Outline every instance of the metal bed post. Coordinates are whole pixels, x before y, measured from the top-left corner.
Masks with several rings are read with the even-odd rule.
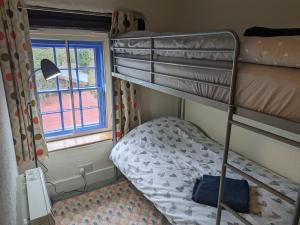
[[[177,117],[181,119],[185,119],[185,99],[183,98],[178,98],[177,114]]]
[[[185,120],[185,104],[186,102],[184,98],[182,98],[181,105],[181,119]]]
[[[235,109],[234,104],[235,91],[237,74],[237,64],[239,52],[239,39],[236,33],[231,32],[232,35],[235,42],[234,57],[233,59],[232,72],[231,82],[230,93],[229,101],[228,114],[226,132],[225,143],[223,157],[222,167],[222,171],[220,179],[219,194],[217,210],[217,214],[216,225],[220,225],[223,202],[224,194],[224,184],[226,176],[226,165],[227,163],[229,150],[231,133],[232,125],[230,122],[232,120]]]
[[[226,176],[226,170],[227,170],[226,166],[228,159],[229,148],[230,142],[231,133],[232,125],[229,121],[232,119],[233,115],[234,108],[231,104],[229,107],[228,114],[226,131],[225,142],[224,150],[223,155],[222,170],[220,180],[219,192],[217,210],[217,215],[216,224],[219,225],[220,225],[221,219],[222,208],[222,204],[224,197],[224,184]]]
[[[183,101],[182,98],[177,98],[177,116],[178,118],[182,118],[182,105]]]

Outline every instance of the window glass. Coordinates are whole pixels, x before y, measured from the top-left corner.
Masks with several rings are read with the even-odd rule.
[[[95,109],[83,109],[83,121],[84,125],[98,124],[99,122],[99,112],[98,108],[93,108]]]
[[[73,125],[73,115],[72,111],[65,111],[67,112],[63,112],[63,118],[64,128],[70,130],[70,129],[72,130],[74,126]]]
[[[76,109],[80,109],[80,92],[79,91],[75,91],[73,92],[74,104],[74,108]]]
[[[45,112],[60,112],[59,95],[57,92],[53,92],[51,93],[39,93],[39,98],[40,110],[42,113]]]
[[[39,67],[40,69],[40,63],[42,59],[48,59],[52,61],[53,63],[54,59],[54,49],[51,47],[40,47],[38,48],[33,48],[33,54],[34,68],[38,69]]]
[[[72,110],[72,106],[71,95],[70,91],[63,91],[65,92],[61,92],[62,102],[62,107],[63,111],[68,110]]]
[[[62,129],[61,118],[61,114],[59,113],[54,113],[52,114],[46,114],[42,115],[42,119],[43,127],[45,134],[50,133],[54,131],[61,131]]]
[[[94,67],[94,49],[90,48],[86,48],[80,49],[81,48],[77,49],[77,55],[78,63],[78,67]]]
[[[83,127],[82,124],[82,118],[81,120],[82,115],[82,111],[80,110],[75,110],[75,118],[76,124],[75,122],[76,126],[76,129],[79,129]]]
[[[104,128],[106,125],[106,121],[99,118],[106,118],[106,110],[105,96],[103,83],[104,75],[102,70],[103,66],[102,56],[102,45],[100,42],[78,41],[69,41],[69,48],[71,67],[68,68],[67,50],[64,39],[60,41],[42,40],[32,40],[33,54],[35,70],[39,69],[41,60],[47,58],[57,65],[60,70],[61,75],[53,79],[46,81],[43,76],[40,70],[36,72],[36,77],[37,95],[39,99],[39,106],[42,117],[45,136],[50,137],[73,134],[83,132],[94,129]],[[69,77],[69,69],[71,72],[71,80]],[[70,88],[72,83],[73,90]]]
[[[59,88],[62,89],[69,89],[70,87],[69,74],[69,70],[67,69],[60,69],[61,74],[62,75],[58,76],[59,82]],[[76,69],[72,69],[71,72],[72,76],[72,81],[73,89],[77,89],[78,87],[76,72]]]
[[[68,67],[67,52],[65,47],[57,47],[59,48],[55,48],[56,52],[56,55],[57,65],[59,69],[67,69]],[[75,49],[73,48],[69,48],[70,52],[70,60],[72,68],[76,68],[75,51]]]
[[[41,71],[40,70],[35,73],[35,77],[37,90],[55,90],[57,87],[56,79],[52,79],[48,81],[45,80],[43,76]]]
[[[78,76],[80,84],[80,87],[95,87],[96,85],[96,73],[95,69],[79,69],[78,72]]]
[[[97,107],[98,109],[98,95],[97,90],[86,90],[88,91],[83,91],[81,92],[82,100],[82,104],[83,108],[92,107]]]
[[[59,89],[62,90],[66,90],[70,88],[69,76],[68,71],[64,70],[61,70],[61,75],[60,75],[57,77],[59,85]]]

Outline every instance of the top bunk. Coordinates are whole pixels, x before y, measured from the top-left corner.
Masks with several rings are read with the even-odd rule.
[[[234,114],[298,134],[300,134],[300,40],[298,36],[290,37],[271,37],[267,38],[257,37],[247,37],[241,45],[238,37],[233,31],[224,31],[203,33],[181,34],[159,34],[151,32],[140,32],[130,32],[117,38],[111,39],[112,63],[113,67],[112,76],[125,80],[162,92],[227,111],[229,107],[234,107]]]

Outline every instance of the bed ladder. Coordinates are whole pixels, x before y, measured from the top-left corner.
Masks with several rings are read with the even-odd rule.
[[[230,94],[228,114],[227,124],[226,131],[225,144],[223,156],[222,171],[220,180],[219,193],[218,203],[217,210],[217,214],[216,225],[220,225],[221,221],[222,207],[242,222],[247,225],[252,225],[251,223],[223,202],[224,196],[224,183],[227,169],[229,169],[236,173],[237,173],[246,179],[251,181],[260,187],[263,188],[278,197],[295,206],[295,212],[292,221],[290,225],[298,225],[300,216],[300,187],[299,185],[298,196],[296,200],[292,199],[284,194],[280,192],[266,184],[251,176],[239,169],[232,165],[228,163],[228,157],[232,125],[247,129],[249,130],[266,136],[277,140],[296,147],[300,148],[300,142],[290,139],[284,137],[249,125],[236,120],[234,118],[236,107],[234,104],[235,89],[237,69],[236,66],[236,62],[234,59],[233,65],[233,69]]]
[[[232,124],[233,125],[244,128],[266,136],[283,142],[300,148],[300,143],[296,141],[274,134],[246,124],[240,122],[233,119],[234,111],[235,107],[231,105],[229,108],[228,119],[226,131],[225,144],[222,167],[222,171],[220,180],[219,197],[218,201],[217,218],[216,224],[220,225],[221,219],[222,208],[225,209],[242,222],[247,225],[253,225],[239,214],[223,202],[224,194],[224,184],[227,168],[237,173],[246,179],[251,181],[260,187],[263,188],[273,194],[291,204],[295,206],[295,211],[293,219],[291,225],[298,225],[300,216],[300,188],[299,186],[298,196],[296,201],[266,184],[262,182],[250,175],[237,168],[229,163],[228,162],[228,157],[230,140]]]

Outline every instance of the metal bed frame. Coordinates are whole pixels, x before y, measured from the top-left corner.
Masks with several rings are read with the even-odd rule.
[[[219,195],[217,213],[216,224],[219,225],[221,221],[222,207],[229,212],[246,225],[252,225],[251,223],[224,203],[223,201],[224,193],[224,183],[227,169],[234,171],[243,177],[253,182],[257,185],[291,204],[295,205],[295,213],[291,225],[298,225],[300,216],[300,186],[299,189],[297,200],[292,199],[284,194],[269,186],[228,163],[228,157],[232,125],[247,129],[293,146],[300,148],[300,142],[281,136],[236,120],[235,116],[239,116],[266,124],[281,129],[298,134],[300,134],[300,124],[295,122],[247,109],[235,105],[234,100],[235,94],[237,73],[238,71],[237,67],[239,51],[239,39],[235,32],[227,30],[223,31],[186,34],[149,36],[145,37],[119,38],[111,39],[111,48],[112,74],[111,78],[112,92],[114,90],[113,83],[113,77],[125,80],[149,88],[175,96],[181,98],[180,103],[181,107],[184,105],[184,100],[186,99],[216,108],[228,112],[224,153],[223,157],[222,170],[220,182]],[[154,60],[153,56],[156,51],[167,51],[220,52],[232,52],[234,56],[232,62],[231,75],[231,84],[227,86],[186,78],[154,72],[154,64],[165,64],[183,67],[203,68],[215,70],[228,68],[222,68],[210,66],[203,66],[180,63],[167,62]],[[225,34],[230,34],[234,42],[234,49],[206,49],[156,48],[154,46],[154,40],[159,39],[170,39],[178,37],[190,37],[216,35],[222,35]],[[178,79],[187,80],[208,85],[220,86],[230,89],[229,96],[229,100],[228,104],[172,88],[154,83],[154,75],[158,75],[172,77]],[[150,52],[149,60],[116,56],[116,49],[145,50]],[[150,48],[114,47],[114,42],[120,40],[150,40],[151,45]],[[151,77],[150,81],[146,81],[118,73],[117,70],[118,66],[143,72],[149,72]],[[146,62],[150,64],[150,71],[117,65],[116,59],[123,59]],[[114,144],[116,143],[115,128],[115,113],[113,109],[113,136]],[[184,110],[182,108],[178,110],[179,115],[184,114]],[[112,93],[112,103],[114,106],[114,98]]]

